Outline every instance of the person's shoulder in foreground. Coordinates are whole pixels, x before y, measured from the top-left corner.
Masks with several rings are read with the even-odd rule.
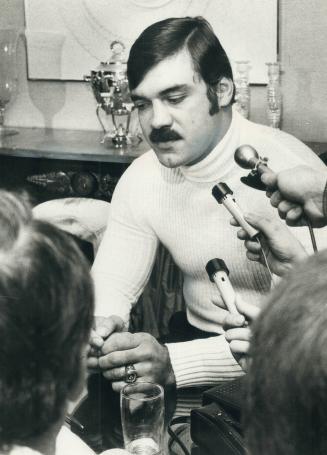
[[[66,426],[62,426],[58,434],[56,441],[56,450],[55,455],[69,455],[73,454],[84,455],[90,455],[94,454],[93,450],[76,435],[68,428]]]

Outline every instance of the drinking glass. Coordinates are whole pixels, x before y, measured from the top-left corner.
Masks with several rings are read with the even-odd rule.
[[[164,392],[162,387],[158,384],[146,382],[135,382],[137,383],[127,385],[122,389],[120,399],[122,425],[125,449],[131,454],[146,455],[163,455],[164,413]]]
[[[15,92],[17,87],[17,77],[16,54],[17,44],[20,33],[17,29],[7,28],[5,29],[0,29],[0,137],[17,134],[17,131],[4,126],[5,112],[5,108],[12,98],[12,96]]]

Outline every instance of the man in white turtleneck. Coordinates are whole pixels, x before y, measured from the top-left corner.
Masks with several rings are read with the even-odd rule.
[[[106,378],[112,381],[114,390],[120,390],[126,378],[127,366],[131,364],[132,380],[136,377],[166,385],[175,384],[179,388],[206,385],[234,378],[244,373],[235,360],[223,335],[223,325],[227,312],[216,288],[207,277],[205,266],[210,259],[217,257],[225,261],[230,271],[230,279],[238,294],[244,299],[259,304],[263,295],[270,290],[270,277],[266,269],[259,264],[247,260],[234,228],[229,223],[230,215],[223,206],[217,204],[211,193],[212,187],[219,181],[225,182],[233,190],[240,205],[248,212],[257,209],[277,217],[264,194],[241,183],[240,178],[245,173],[233,163],[234,149],[243,144],[250,144],[258,150],[260,155],[268,157],[272,169],[277,171],[300,164],[307,164],[317,169],[324,168],[323,164],[304,144],[283,132],[249,122],[232,109],[234,90],[232,71],[227,56],[210,26],[203,18],[170,18],[152,25],[143,32],[131,48],[128,63],[128,76],[132,98],[138,111],[143,134],[152,149],[133,162],[121,178],[116,188],[112,202],[109,223],[93,267],[96,295],[97,334],[91,341],[92,345],[100,349],[100,357],[89,357],[89,367],[99,367]],[[165,245],[183,274],[188,323],[208,338],[161,345],[150,334],[122,332],[128,324],[130,311],[140,295],[150,275],[159,242]],[[309,236],[304,228],[297,228],[299,237],[309,245]]]

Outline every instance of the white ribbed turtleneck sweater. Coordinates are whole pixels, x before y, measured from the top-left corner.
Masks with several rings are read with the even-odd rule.
[[[112,201],[108,226],[93,267],[96,295],[96,315],[107,316],[113,314],[120,315],[127,323],[131,307],[138,299],[150,275],[159,241],[167,247],[184,276],[184,293],[189,323],[205,331],[223,333],[222,324],[227,311],[212,304],[220,297],[216,288],[208,279],[205,269],[206,262],[216,257],[224,260],[230,271],[230,279],[235,289],[243,299],[260,304],[262,296],[270,290],[270,279],[265,267],[247,260],[243,243],[237,239],[236,228],[230,225],[230,215],[224,207],[216,202],[211,193],[214,184],[223,181],[232,189],[237,201],[243,210],[266,213],[278,216],[263,192],[245,186],[239,178],[247,173],[234,163],[234,149],[243,144],[252,144],[261,156],[269,157],[269,166],[276,171],[302,164],[307,164],[318,169],[323,169],[324,165],[315,154],[302,143],[286,133],[247,121],[234,111],[233,118],[229,129],[221,141],[207,157],[193,166],[170,169],[161,165],[152,150],[134,161],[118,182]],[[243,372],[231,354],[224,335],[207,339],[167,344],[178,387],[206,385],[237,376]],[[310,249],[310,238],[305,228],[295,228],[296,236]],[[327,243],[326,229],[321,229],[318,235],[318,246],[322,246],[323,237]]]

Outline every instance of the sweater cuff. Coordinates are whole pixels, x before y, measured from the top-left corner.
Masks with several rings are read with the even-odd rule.
[[[166,344],[169,352],[171,364],[173,369],[176,381],[176,387],[179,388],[201,386],[209,386],[218,382],[230,380],[245,374],[231,353],[228,343],[223,335],[203,339],[199,339],[186,342],[174,343],[170,343]]]
[[[327,219],[327,180],[326,182],[323,194],[323,214],[326,219]]]

